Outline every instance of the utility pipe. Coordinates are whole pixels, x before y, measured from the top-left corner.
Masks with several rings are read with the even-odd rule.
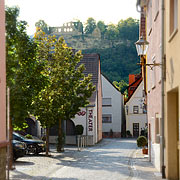
[[[164,86],[165,74],[165,63],[164,46],[164,18],[165,12],[164,14],[165,9],[164,4],[164,0],[162,0],[161,3],[161,59],[162,63],[161,80],[162,87],[161,90],[161,99],[162,97],[161,102],[162,100],[161,105],[161,109],[162,107],[161,112],[161,168],[162,178],[165,178],[165,165],[164,158],[165,160],[164,155],[165,157],[164,149],[165,145],[163,144],[165,144],[164,137],[164,127],[165,129],[164,122],[164,102],[165,90]]]

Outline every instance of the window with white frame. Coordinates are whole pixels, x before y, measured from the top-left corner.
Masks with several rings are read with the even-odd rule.
[[[102,117],[102,123],[112,123],[112,114],[103,114]]]
[[[173,32],[174,33],[178,26],[178,0],[170,0],[170,36]]]
[[[139,106],[133,106],[133,114],[139,114]]]
[[[103,98],[102,101],[102,106],[112,106],[112,101],[111,103],[112,99],[110,98]]]

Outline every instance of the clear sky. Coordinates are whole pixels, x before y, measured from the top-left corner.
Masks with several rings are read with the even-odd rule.
[[[63,25],[63,23],[71,21],[78,19],[84,24],[89,17],[93,17],[97,21],[102,20],[107,24],[112,23],[117,24],[119,20],[124,19],[128,19],[126,18],[131,17],[139,19],[140,15],[136,10],[136,0],[5,0],[6,5],[11,6],[15,6],[15,5],[19,6],[20,10],[20,15],[19,19],[27,21],[29,26],[28,29],[28,34],[32,35],[35,31],[35,22],[41,19],[45,21],[49,26],[59,26]]]

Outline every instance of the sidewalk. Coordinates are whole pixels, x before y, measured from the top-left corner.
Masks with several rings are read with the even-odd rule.
[[[147,180],[162,180],[162,176],[160,172],[158,172],[156,168],[153,166],[151,162],[149,162],[148,157],[147,155],[143,155],[141,149],[137,149],[134,154],[132,164],[133,174],[133,178],[131,179],[136,180],[140,180],[138,179]],[[163,180],[165,180],[164,178]]]

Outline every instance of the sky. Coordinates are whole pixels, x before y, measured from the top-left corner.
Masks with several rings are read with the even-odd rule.
[[[100,19],[106,23],[104,24],[111,24],[109,23],[117,24],[119,20],[124,19],[128,19],[126,18],[131,17],[139,19],[140,15],[136,10],[136,0],[5,0],[5,4],[8,6],[18,6],[20,9],[20,14],[19,19],[27,21],[28,25],[27,32],[30,35],[34,34],[35,30],[35,23],[40,20],[44,20],[49,26],[61,26],[67,22],[74,21],[77,19],[84,23],[89,17],[93,17],[97,23]]]

